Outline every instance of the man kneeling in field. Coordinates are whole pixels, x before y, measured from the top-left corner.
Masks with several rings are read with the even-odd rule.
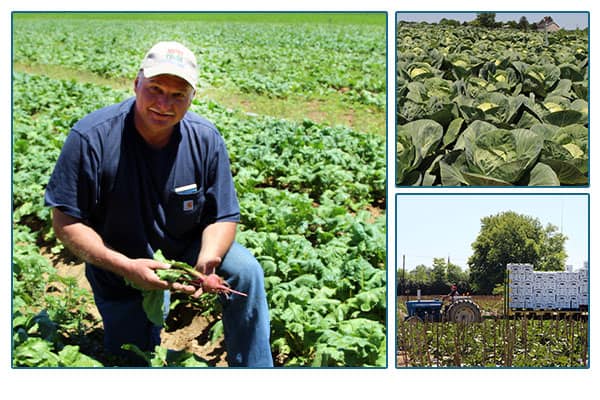
[[[143,351],[152,351],[160,342],[161,327],[152,323],[143,311],[141,290],[176,290],[198,297],[203,289],[184,284],[165,282],[154,271],[169,266],[153,259],[154,253],[160,249],[166,258],[186,262],[205,275],[219,274],[233,288],[248,295],[222,296],[225,339],[229,366],[270,367],[272,362],[269,340],[269,318],[261,267],[249,251],[234,241],[240,212],[224,141],[212,123],[188,111],[195,93],[198,73],[195,56],[189,49],[176,42],[161,42],[152,47],[145,57],[134,83],[135,97],[91,113],[75,124],[66,140],[47,187],[45,198],[46,205],[52,208],[53,226],[57,236],[72,252],[86,262],[86,275],[92,287],[96,304],[103,318],[105,351],[112,354],[125,355],[122,344],[135,344]]]

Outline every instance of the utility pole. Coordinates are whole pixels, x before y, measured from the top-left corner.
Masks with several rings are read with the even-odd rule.
[[[405,269],[405,255],[403,255],[403,259],[402,266],[403,270],[402,281],[402,290],[406,296],[408,301],[408,294],[406,288]]]

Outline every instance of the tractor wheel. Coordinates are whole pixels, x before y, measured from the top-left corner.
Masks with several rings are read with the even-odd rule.
[[[405,320],[406,323],[415,324],[422,322],[423,322],[421,318],[415,315],[408,317]]]
[[[470,300],[466,299],[460,299],[462,300],[457,300],[448,306],[445,315],[445,320],[452,322],[462,322],[464,323],[481,322],[481,312],[477,304]]]

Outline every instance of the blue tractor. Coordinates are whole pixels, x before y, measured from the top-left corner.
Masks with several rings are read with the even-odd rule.
[[[444,303],[440,300],[412,300],[410,301],[406,301],[407,316],[405,317],[405,321],[418,321],[441,322],[442,314],[441,310]]]
[[[441,322],[445,321],[470,323],[471,322],[482,322],[481,312],[478,305],[474,302],[470,296],[454,296],[447,305],[441,300],[416,300],[406,301],[407,315],[404,321],[411,322],[419,322],[423,321],[432,322]]]

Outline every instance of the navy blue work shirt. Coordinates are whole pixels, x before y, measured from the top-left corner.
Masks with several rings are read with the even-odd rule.
[[[159,150],[148,146],[136,129],[133,122],[135,97],[91,113],[75,124],[65,142],[46,189],[45,205],[59,209],[66,214],[81,220],[95,230],[102,238],[107,246],[132,258],[152,258],[155,251],[160,249],[167,258],[180,260],[194,266],[199,252],[202,232],[207,225],[216,222],[239,222],[240,212],[225,144],[214,124],[189,111],[176,126],[168,144]],[[126,297],[135,293],[118,275],[87,264],[86,273],[96,292],[104,298]]]

